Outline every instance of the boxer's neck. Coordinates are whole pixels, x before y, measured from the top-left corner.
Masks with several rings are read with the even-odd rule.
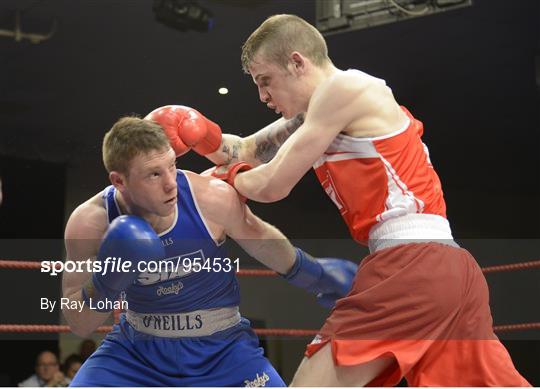
[[[115,193],[115,197],[121,214],[132,215],[138,216],[146,220],[152,227],[157,234],[159,234],[169,229],[176,218],[178,210],[178,206],[175,207],[174,212],[166,216],[162,216],[149,212],[126,200],[120,191],[116,190]]]

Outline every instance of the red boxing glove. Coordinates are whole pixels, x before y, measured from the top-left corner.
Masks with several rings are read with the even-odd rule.
[[[175,152],[177,156],[184,154],[191,148],[202,156],[212,153],[218,149],[221,143],[222,134],[220,126],[206,118],[196,110],[189,107],[178,105],[168,105],[156,109],[147,115],[145,119],[154,121],[161,125],[170,141],[171,146]]]
[[[214,170],[211,173],[212,176],[217,178],[226,182],[230,185],[234,187],[234,181],[236,176],[239,172],[246,171],[252,169],[252,166],[245,162],[239,162],[229,165],[222,165],[216,166]]]
[[[229,165],[220,165],[205,171],[200,175],[210,175],[226,182],[230,185],[234,187],[234,181],[236,176],[239,172],[246,171],[252,169],[252,166],[245,162],[239,162]],[[238,194],[240,199],[243,203],[248,199],[239,193]]]

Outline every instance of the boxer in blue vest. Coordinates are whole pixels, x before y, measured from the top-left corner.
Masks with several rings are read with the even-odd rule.
[[[63,308],[63,312],[73,332],[82,336],[88,335],[104,322],[121,292],[125,292],[127,310],[97,350],[83,365],[72,381],[71,386],[207,386],[284,386],[284,382],[266,358],[250,325],[239,313],[239,288],[235,273],[237,266],[224,252],[223,245],[226,236],[231,237],[252,257],[281,274],[293,284],[316,294],[322,304],[329,306],[349,291],[356,269],[355,263],[339,259],[317,259],[292,246],[282,233],[253,214],[230,185],[216,178],[176,169],[176,156],[161,126],[150,120],[128,117],[119,120],[104,137],[103,159],[112,184],[76,208],[71,215],[66,226],[65,239],[68,260],[93,261],[92,271],[63,273],[63,297],[84,304],[82,310]],[[171,267],[156,269],[156,265],[168,262]]]

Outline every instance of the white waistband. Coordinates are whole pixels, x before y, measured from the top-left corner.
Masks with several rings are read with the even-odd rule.
[[[201,310],[183,313],[140,313],[127,310],[126,315],[127,322],[137,331],[154,336],[174,338],[208,336],[231,327],[239,323],[241,319],[238,306],[230,307]]]
[[[455,247],[460,247],[453,239],[450,227],[448,220],[438,215],[426,214],[407,214],[381,222],[370,229],[368,246],[371,253],[394,246],[410,243],[418,243],[435,242],[449,245]]]

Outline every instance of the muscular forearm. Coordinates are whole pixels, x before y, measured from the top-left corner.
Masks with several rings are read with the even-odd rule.
[[[234,182],[235,189],[243,196],[252,200],[265,203],[275,202],[287,197],[292,189],[301,177],[296,171],[298,166],[297,162],[292,163],[285,158],[291,149],[291,145],[288,141],[279,151],[275,158],[271,161],[248,171],[236,175]],[[302,156],[298,154],[294,157],[298,160]],[[289,160],[292,157],[288,156]]]
[[[295,252],[293,247],[285,237],[280,238],[276,237],[257,240],[246,241],[243,245],[245,250],[252,256],[267,267],[281,274],[287,274],[293,265],[295,258]]]
[[[69,304],[61,306],[63,314],[67,321],[72,331],[79,336],[85,337],[90,334],[107,319],[110,313],[104,313],[89,309],[83,299],[81,290],[83,285],[90,282],[90,274],[78,273],[64,273],[64,282],[73,286],[63,286],[63,297],[68,299]],[[75,287],[74,282],[76,282],[81,286]],[[82,310],[79,309],[82,305]]]
[[[72,331],[76,334],[82,337],[85,337],[89,335],[99,327],[106,320],[110,313],[104,313],[89,309],[85,304],[79,313],[79,309],[69,309],[62,306],[62,311]],[[64,297],[68,298],[70,302],[77,302],[77,304],[84,302],[82,298],[81,291],[79,291],[70,295],[64,295]]]
[[[223,134],[222,137],[221,144],[217,151],[205,156],[216,165],[227,165],[241,161],[245,161],[253,165],[253,161],[249,159],[249,143],[248,138],[241,138],[240,136],[229,134]]]
[[[333,132],[329,134],[324,134],[324,128],[310,127],[306,125],[300,127],[279,150],[273,159],[269,162],[248,171],[240,173],[234,177],[234,187],[244,197],[261,202],[273,202],[278,201],[288,196],[290,192],[305,174],[323,154],[332,140]]]
[[[254,201],[265,203],[269,203],[278,201],[284,198],[289,194],[289,190],[285,186],[275,185],[272,184],[272,176],[270,172],[271,167],[267,165],[263,165],[258,168],[237,175],[234,182],[234,185],[239,194]]]
[[[292,267],[295,261],[295,251],[293,246],[281,232],[275,227],[263,221],[247,210],[247,231],[241,233],[242,238],[237,237],[233,237],[242,248],[251,256],[269,268],[281,274],[286,274]]]
[[[226,165],[242,161],[248,162],[251,166],[256,166],[269,161],[274,157],[281,146],[304,122],[304,114],[302,113],[289,120],[280,119],[263,128],[254,134],[244,138],[234,135],[228,134],[224,134],[220,148],[214,153],[207,155],[207,158],[217,165]]]

